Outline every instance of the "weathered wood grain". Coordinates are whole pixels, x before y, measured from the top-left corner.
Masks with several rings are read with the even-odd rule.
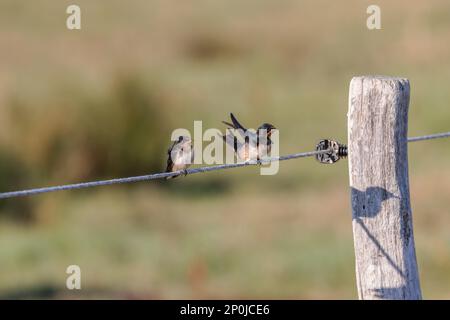
[[[407,79],[376,76],[354,77],[350,83],[348,125],[349,175],[350,179],[352,212],[358,295],[360,299],[421,299],[421,293],[415,251],[409,190],[407,146],[407,130],[410,87]]]

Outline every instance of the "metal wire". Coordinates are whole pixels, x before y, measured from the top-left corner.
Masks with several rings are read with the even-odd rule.
[[[106,180],[87,182],[74,184],[62,185],[32,189],[10,192],[0,193],[0,199],[4,199],[18,197],[26,196],[57,191],[78,189],[108,185],[130,183],[159,179],[186,174],[193,174],[219,170],[230,169],[240,167],[258,165],[262,163],[268,163],[276,161],[281,161],[314,156],[320,154],[328,153],[331,150],[327,150],[315,151],[291,154],[283,156],[264,159],[258,161],[254,160],[232,164],[228,164],[209,166],[171,172],[158,173],[147,175]],[[408,142],[413,142],[427,140],[450,137],[450,132],[421,136],[408,138]]]
[[[450,132],[444,132],[446,133],[442,133],[427,135],[415,137],[412,137],[408,138],[408,142],[413,142],[427,140],[436,139],[441,138],[450,137]]]
[[[154,174],[106,180],[88,182],[39,188],[19,191],[0,193],[0,199],[26,196],[57,191],[78,189],[101,186],[116,184],[132,183],[135,182],[146,181],[187,174],[193,174],[240,167],[256,165],[263,163],[268,163],[276,161],[280,161],[313,156],[320,154],[329,152],[329,150],[320,150],[322,151],[317,151],[298,153],[277,157],[263,159],[259,162],[255,160],[231,164],[216,165],[212,166],[195,168],[171,172],[158,173]]]

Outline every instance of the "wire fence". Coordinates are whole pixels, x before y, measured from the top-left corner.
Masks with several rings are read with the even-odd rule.
[[[0,193],[0,199],[5,199],[10,198],[27,196],[58,191],[79,189],[117,184],[132,183],[166,178],[185,174],[188,175],[212,171],[237,168],[239,167],[252,166],[269,163],[277,161],[282,161],[315,156],[331,152],[330,149],[323,150],[297,153],[276,157],[272,157],[259,160],[260,161],[254,160],[230,164],[214,165],[170,172],[166,172],[130,177],[96,181],[47,187],[16,191]],[[408,138],[407,142],[412,142],[450,137],[450,132],[444,132],[446,133],[441,133]]]

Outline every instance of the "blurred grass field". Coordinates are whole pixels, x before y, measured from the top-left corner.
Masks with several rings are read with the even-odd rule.
[[[348,86],[353,75],[381,74],[407,77],[411,82],[409,136],[450,130],[450,3],[444,0],[396,2],[377,1],[382,11],[382,30],[369,31],[366,27],[368,1],[353,0],[340,3],[329,1],[260,0],[196,1],[77,1],[82,10],[82,31],[70,31],[65,28],[66,7],[73,2],[44,0],[37,2],[1,0],[0,9],[0,191],[150,173],[163,170],[171,130],[181,127],[193,129],[193,120],[203,120],[203,128],[220,127],[231,110],[249,127],[268,120],[280,129],[281,154],[312,150],[320,138],[329,137],[345,142]],[[296,298],[355,299],[356,295],[347,167],[346,161],[323,167],[310,158],[282,163],[277,176],[260,176],[257,167],[197,175],[168,182],[153,182],[50,194],[0,202],[0,298]],[[450,298],[450,174],[448,141],[440,140],[409,145],[410,182],[416,246],[424,298]],[[69,291],[65,287],[67,265],[78,264],[82,271],[82,291]]]

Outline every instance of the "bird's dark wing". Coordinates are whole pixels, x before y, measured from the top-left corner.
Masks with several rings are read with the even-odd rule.
[[[174,147],[177,145],[178,141],[174,141],[170,147],[169,147],[167,152],[170,160],[171,157],[171,153]]]
[[[173,167],[173,163],[171,159],[168,159],[167,161],[166,172],[172,172]]]
[[[168,156],[167,163],[166,172],[170,172],[172,171],[173,163],[172,156],[171,154],[173,149],[178,142],[179,141],[174,141],[172,145],[169,148],[167,154],[168,152]]]
[[[233,127],[236,129],[240,129],[244,131],[244,132],[248,130],[240,124],[233,114],[234,113],[230,113],[231,121],[232,119]]]

